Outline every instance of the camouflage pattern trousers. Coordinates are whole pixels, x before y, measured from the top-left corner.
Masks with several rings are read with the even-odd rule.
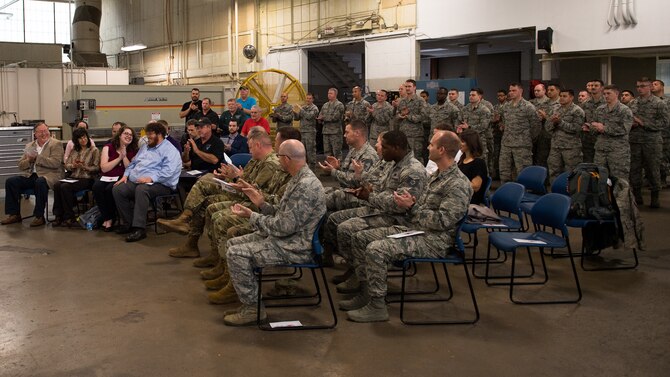
[[[594,163],[600,166],[606,167],[609,171],[609,175],[619,178],[628,179],[630,175],[630,149],[623,147],[621,148],[613,148],[609,150],[595,150]]]
[[[378,211],[370,207],[364,206],[361,207],[339,210],[328,214],[327,219],[323,227],[323,235],[321,239],[323,243],[327,243],[333,245],[337,245],[337,235],[338,227],[344,222],[353,218],[357,218],[363,216],[368,216],[379,213]]]
[[[214,203],[233,200],[242,200],[242,197],[222,190],[218,184],[212,180],[214,174],[207,174],[199,179],[188,194],[184,204],[184,209],[190,209],[193,213],[190,222],[190,227],[189,236],[198,237],[202,235],[205,224],[205,213],[208,206]]]
[[[410,147],[413,152],[414,156],[418,161],[423,163],[424,146],[424,140],[423,136],[407,136],[408,143]]]
[[[360,231],[354,234],[352,240],[352,264],[360,281],[367,282],[369,295],[373,297],[385,297],[387,292],[387,267],[389,263],[409,257],[424,257],[433,258],[443,256],[447,249],[443,245],[450,244],[447,235],[438,236],[430,234],[425,234],[397,239],[391,239],[386,236],[406,231],[411,229],[404,226],[392,226],[390,227],[369,229]]]
[[[342,189],[330,187],[325,187],[326,196],[326,200],[327,210],[330,212],[338,211],[340,210],[359,207],[363,205],[364,203],[353,195],[347,193]]]
[[[342,257],[346,259],[351,263],[352,259],[352,240],[355,234],[361,231],[369,229],[390,227],[398,224],[397,220],[392,216],[381,214],[375,216],[359,217],[350,217],[348,220],[343,218],[356,214],[356,212],[352,210],[348,212],[343,211],[336,217],[335,221],[342,220],[337,227],[337,241],[339,253]]]
[[[236,203],[235,201],[226,201],[212,204],[207,207],[205,217],[206,221],[205,228],[209,237],[212,254],[217,253],[224,259],[226,258],[226,246],[228,239],[253,232],[253,230],[247,218],[240,217],[232,213],[230,207]],[[244,205],[250,207],[250,203],[241,203]]]
[[[582,162],[583,157],[581,148],[572,148],[568,149],[562,148],[551,148],[547,161],[550,178],[551,182],[559,175],[564,172],[572,172],[577,165]]]
[[[663,156],[663,144],[660,142],[651,142],[647,143],[630,143],[630,185],[634,191],[638,191],[642,189],[643,185],[643,178],[642,171],[649,182],[651,187],[651,191],[659,191],[661,188],[660,169]]]
[[[517,174],[525,167],[532,165],[532,157],[531,146],[525,147],[508,147],[502,144],[499,159],[499,169],[500,179],[502,183],[513,180],[512,167],[513,165]]]
[[[324,155],[329,156],[333,156],[338,159],[342,159],[342,141],[343,135],[338,133],[339,134],[323,134],[323,143]]]
[[[268,239],[256,233],[253,233],[233,238],[227,241],[227,266],[232,282],[241,302],[246,305],[257,305],[258,289],[259,289],[257,277],[254,273],[254,268],[273,266],[278,264],[295,263],[304,263],[311,260],[311,251],[306,251],[301,253],[286,251],[276,246]]]
[[[306,152],[308,165],[311,169],[315,169],[317,160],[316,153],[316,134],[313,132],[301,132],[301,140],[305,147]]]

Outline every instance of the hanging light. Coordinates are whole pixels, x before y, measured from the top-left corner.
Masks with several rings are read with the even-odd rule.
[[[125,52],[129,52],[142,50],[147,48],[148,47],[144,44],[140,42],[141,43],[137,43],[130,45],[121,47],[121,50]]]

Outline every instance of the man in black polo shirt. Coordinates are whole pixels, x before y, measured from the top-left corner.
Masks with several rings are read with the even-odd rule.
[[[206,172],[210,172],[219,167],[220,162],[223,158],[224,150],[224,143],[217,137],[213,137],[212,130],[212,125],[210,119],[205,117],[200,119],[196,124],[196,128],[200,138],[196,140],[189,139],[185,147],[185,152],[188,150],[188,153],[184,153],[182,157],[183,162],[191,162],[191,169]]]
[[[220,133],[216,131],[219,121],[219,117],[217,113],[211,109],[211,103],[212,105],[211,99],[206,97],[202,99],[202,110],[196,114],[197,119],[208,118],[212,124],[213,130],[215,134]],[[221,135],[215,135],[220,136]]]
[[[202,101],[199,100],[200,92],[198,88],[193,88],[191,92],[191,101],[184,103],[180,112],[179,115],[180,118],[185,119],[185,122],[191,119],[199,119],[196,114],[202,110]]]

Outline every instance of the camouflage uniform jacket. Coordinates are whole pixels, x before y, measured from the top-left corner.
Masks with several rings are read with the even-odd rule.
[[[367,123],[368,113],[367,109],[371,106],[370,103],[363,99],[359,100],[360,101],[353,100],[349,102],[346,106],[345,113],[351,113],[348,117],[345,114],[345,121],[349,122],[353,120],[360,120]]]
[[[424,100],[418,95],[414,94],[414,95],[405,97],[399,102],[398,109],[396,116],[399,123],[399,130],[405,133],[406,137],[423,137],[423,126],[422,124],[425,118],[425,113],[427,109],[427,106]],[[405,108],[409,109],[409,112],[404,119],[399,117]]]
[[[536,111],[543,110],[546,114],[546,118],[544,121],[540,118],[539,120],[541,127],[535,131],[533,138],[534,139],[540,134],[544,137],[549,138],[551,136],[542,125],[547,123],[553,114],[555,110],[557,110],[560,105],[558,102],[552,101],[546,96],[541,99],[537,98],[531,99],[529,102],[535,107]]]
[[[456,225],[464,216],[468,208],[473,191],[470,182],[455,163],[446,170],[441,172],[438,170],[429,177],[422,195],[418,199],[407,215],[402,220],[406,219],[406,224],[400,224],[415,229],[419,229],[436,238],[443,240],[445,245],[454,240],[454,232]]]
[[[387,128],[390,126],[390,122],[393,117],[393,113],[394,109],[392,105],[386,101],[381,104],[378,102],[372,105],[374,111],[370,114],[368,119],[371,127],[383,128]]]
[[[369,143],[365,142],[363,146],[358,149],[351,148],[340,166],[340,169],[331,171],[331,176],[335,177],[343,187],[355,187],[354,169],[352,164],[352,160],[356,160],[363,165],[363,170],[367,171],[379,158],[375,150],[371,147]]]
[[[277,205],[280,201],[291,178],[290,174],[289,174],[281,169],[275,170],[275,172],[270,181],[263,192],[264,200],[272,205]]]
[[[342,122],[344,118],[344,105],[340,101],[336,100],[334,101],[330,101],[325,103],[322,107],[320,114],[323,120],[323,127],[322,134],[327,135],[336,135],[342,133]]]
[[[449,102],[456,107],[459,111],[463,109],[464,105],[457,100],[453,100],[455,101],[447,101]]]
[[[590,130],[592,134],[596,134],[597,138],[595,146],[595,151],[604,151],[609,152],[624,149],[629,149],[629,134],[633,121],[632,110],[618,101],[615,106],[610,110],[607,104],[599,106],[594,113],[595,122],[603,123],[605,127],[604,133],[597,133],[594,129]]]
[[[662,136],[664,140],[664,142],[670,140],[670,124],[668,124],[662,131]],[[665,103],[667,111],[667,116],[669,120],[670,118],[670,97],[665,96],[659,98]]]
[[[582,104],[583,109],[585,114],[585,122],[588,123],[593,122],[595,118],[595,112],[597,108],[605,104],[604,97],[600,96],[602,97],[597,101],[592,97],[587,101]]]
[[[431,126],[431,130],[434,130],[438,125],[442,124],[446,124],[450,126],[453,131],[456,125],[460,123],[460,113],[459,109],[448,101],[445,101],[445,103],[441,105],[438,103],[431,105],[430,110]]]
[[[512,101],[506,102],[501,108],[501,122],[504,126],[504,131],[502,141],[502,145],[508,147],[531,147],[532,143],[532,137],[533,129],[538,128],[540,124],[535,108],[531,103],[522,98],[515,106]],[[537,135],[536,131],[534,134]]]
[[[551,148],[565,149],[582,148],[580,136],[584,119],[584,111],[574,103],[570,103],[567,107],[560,106],[555,112],[560,118],[559,123],[553,123],[549,118],[544,126],[546,131],[552,135],[551,144]]]
[[[381,158],[379,158],[368,170],[364,170],[361,174],[360,179],[356,179],[354,176],[353,182],[355,187],[360,187],[364,183],[371,184],[373,191],[377,191],[381,190],[385,177],[393,166],[393,162],[386,161]]]
[[[669,124],[668,114],[668,110],[665,103],[659,98],[651,94],[649,97],[645,99],[638,97],[632,100],[628,105],[634,115],[642,120],[644,126],[638,126],[632,127],[629,136],[630,143],[646,143],[651,142],[662,143],[662,138],[661,131],[667,129]]]
[[[470,103],[462,108],[461,115],[462,121],[468,124],[469,129],[476,131],[483,140],[484,144],[486,142],[485,137],[492,116],[490,110],[486,106],[481,103],[475,107],[473,103]]]
[[[402,214],[407,211],[397,206],[393,196],[394,192],[403,193],[405,190],[418,199],[423,192],[426,181],[426,175],[425,168],[414,156],[413,152],[409,151],[398,164],[394,164],[388,172],[379,190],[371,192],[367,201],[368,205],[381,211],[387,213]]]
[[[266,236],[268,241],[285,252],[294,253],[309,253],[312,249],[312,241],[313,233],[326,211],[325,193],[322,184],[306,164],[297,174],[290,179],[284,195],[278,205],[272,205],[265,203],[260,206],[260,213],[252,212],[250,219],[250,223],[260,236]]]
[[[279,160],[275,152],[270,152],[263,160],[254,160],[252,159],[244,170],[243,179],[248,182],[254,184],[261,190],[266,190],[277,170],[280,170]],[[252,165],[254,161],[256,162]]]
[[[503,131],[500,130],[500,127],[501,121],[493,122],[493,119],[497,116],[501,116],[502,112],[502,107],[506,102],[502,103],[498,103],[494,105],[493,104],[492,119],[491,125],[492,124],[493,133],[496,134],[502,135]]]
[[[292,126],[294,116],[293,109],[291,105],[287,103],[283,103],[275,108],[274,112],[275,116],[274,115],[273,119],[276,123],[278,128],[289,126]]]
[[[319,110],[317,106],[313,104],[302,106],[300,111],[298,114],[294,113],[295,120],[300,120],[300,129],[301,133],[316,133],[316,119],[319,114]]]

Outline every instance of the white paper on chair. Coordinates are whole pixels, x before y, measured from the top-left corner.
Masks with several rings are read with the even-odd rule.
[[[214,181],[218,183],[223,190],[229,192],[233,193],[237,193],[237,190],[229,184],[229,183],[217,178],[212,178]]]
[[[269,324],[271,328],[290,327],[301,327],[303,326],[301,322],[296,320],[292,321],[271,322]]]
[[[493,227],[506,227],[508,226],[504,224],[494,223],[483,223],[482,226]]]
[[[513,238],[514,241],[520,243],[524,244],[541,245],[546,245],[546,242],[540,240],[524,239]]]
[[[228,164],[232,164],[232,161],[229,156],[225,153],[224,154],[224,161]]]
[[[202,171],[198,170],[189,170],[191,171],[187,171],[187,174],[195,176],[195,175],[199,175],[203,173]]]
[[[408,237],[422,234],[426,233],[424,231],[413,230],[394,234],[388,235],[387,238],[391,238],[396,239]]]
[[[101,182],[115,182],[119,180],[119,176],[111,176],[113,177],[106,176],[102,176],[100,179]]]
[[[76,179],[62,179],[59,181],[67,183],[75,183],[79,181]]]

